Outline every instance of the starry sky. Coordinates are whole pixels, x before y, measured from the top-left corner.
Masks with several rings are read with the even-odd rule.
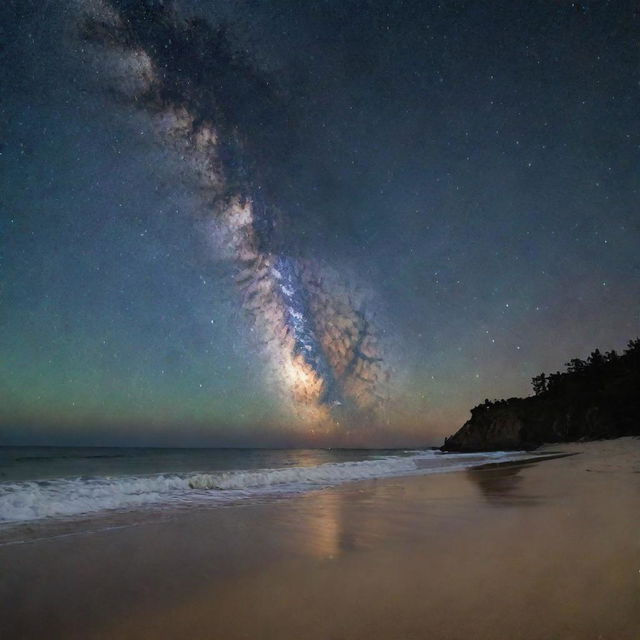
[[[310,2],[181,0],[173,5],[149,2],[148,12],[134,24],[130,2],[8,0],[0,9],[0,328],[0,443],[256,446],[314,445],[389,446],[436,444],[466,421],[470,407],[488,398],[529,394],[531,377],[595,349],[620,349],[640,332],[640,12],[635,2],[542,0],[481,2],[335,1]],[[132,51],[151,60],[153,90],[142,96],[130,87]],[[204,132],[215,137],[215,176],[204,186],[192,168],[208,154],[193,141]],[[194,54],[173,32],[149,30],[154,16],[168,10],[203,57],[191,66]],[[174,133],[158,135],[158,121],[184,106],[191,133],[176,146]],[[126,46],[87,35],[86,25],[102,19],[109,6],[108,30],[126,22]],[[229,196],[222,207],[215,198],[221,179]],[[210,38],[190,36],[185,20]],[[222,51],[208,45],[223,38]]]

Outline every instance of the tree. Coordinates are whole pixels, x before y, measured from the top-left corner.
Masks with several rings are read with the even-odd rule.
[[[580,373],[584,371],[587,365],[586,362],[578,358],[574,358],[569,361],[566,365],[568,372],[574,374]]]
[[[637,339],[631,340],[629,342],[627,348],[625,351],[626,354],[636,354],[640,353],[640,338],[635,338]]]
[[[532,384],[535,395],[539,395],[547,391],[547,379],[545,373],[542,373],[532,378]]]
[[[590,355],[587,362],[589,366],[594,368],[601,367],[604,363],[604,358],[599,350],[600,349],[595,349]]]
[[[558,389],[563,376],[563,374],[558,371],[549,375],[547,379],[547,390],[552,391]]]
[[[613,351],[606,352],[604,357],[606,362],[610,363],[613,362],[617,361],[619,357],[616,351],[612,350]]]

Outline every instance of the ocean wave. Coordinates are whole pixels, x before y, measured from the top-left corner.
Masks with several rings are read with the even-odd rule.
[[[114,509],[129,509],[165,501],[173,495],[188,488],[187,480],[178,476],[159,475],[154,477],[84,478],[60,479],[0,484],[0,522],[15,522],[37,520],[45,518],[72,516]]]
[[[517,457],[522,454],[468,454],[444,455],[431,451],[422,451],[409,454],[385,456],[362,461],[327,463],[314,466],[258,469],[204,473],[200,472],[135,476],[60,478],[43,481],[0,483],[0,523],[18,523],[49,518],[70,517],[110,510],[127,510],[174,503],[195,503],[205,501],[221,501],[282,492],[296,492],[362,480],[416,474],[435,473],[463,468],[500,458]]]
[[[302,467],[224,472],[211,474],[198,474],[189,478],[189,486],[194,489],[217,490],[251,490],[288,485],[292,485],[297,487],[340,484],[348,482],[415,472],[418,468],[417,461],[423,459],[434,459],[432,455],[392,456],[371,460],[337,463],[330,463],[309,467]]]

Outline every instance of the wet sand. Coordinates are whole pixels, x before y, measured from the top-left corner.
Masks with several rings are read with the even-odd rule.
[[[153,638],[301,640],[500,639],[640,639],[640,440],[627,438],[615,441],[569,445],[560,449],[581,454],[531,464],[359,483],[267,503],[185,512],[129,527],[0,546],[0,636],[4,638],[61,638],[104,639]]]

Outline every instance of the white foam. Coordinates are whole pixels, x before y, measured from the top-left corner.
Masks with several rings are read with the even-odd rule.
[[[347,482],[416,472],[418,468],[416,462],[421,459],[431,459],[435,456],[431,453],[423,456],[418,455],[402,457],[392,456],[372,460],[325,464],[311,467],[295,467],[289,468],[225,472],[213,474],[199,474],[191,477],[188,482],[192,488],[199,489],[239,490],[260,489],[277,486],[288,485],[301,488],[310,486],[325,486]]]
[[[36,520],[49,517],[71,516],[112,509],[126,509],[164,501],[174,493],[188,490],[188,481],[178,476],[159,475],[150,477],[118,477],[58,479],[41,482],[0,483],[0,522],[12,522]]]
[[[83,478],[65,478],[43,481],[0,483],[0,522],[22,522],[51,518],[75,516],[110,510],[127,510],[156,505],[165,505],[173,503],[221,502],[271,493],[296,492],[361,480],[416,474],[435,473],[465,468],[494,459],[515,459],[522,457],[522,453],[504,453],[443,455],[432,451],[420,451],[360,461],[321,464],[316,466],[229,471],[214,473],[160,474],[149,476],[130,476]]]

